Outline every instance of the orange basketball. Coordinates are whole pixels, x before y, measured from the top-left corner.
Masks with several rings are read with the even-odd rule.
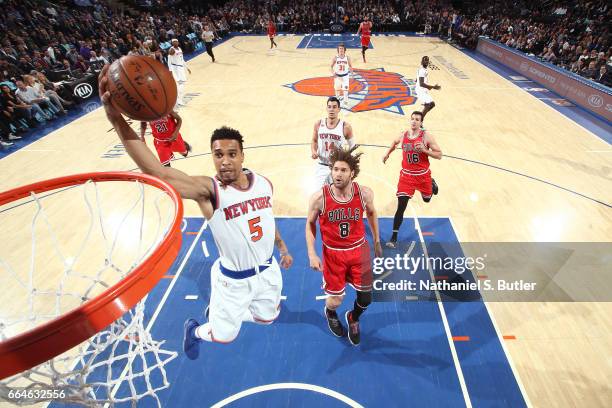
[[[124,56],[112,63],[107,73],[108,81],[108,89],[111,95],[111,103],[125,115],[135,120],[142,121],[149,121],[156,120],[168,114],[174,108],[177,97],[177,87],[171,72],[161,63],[151,58],[143,56]]]

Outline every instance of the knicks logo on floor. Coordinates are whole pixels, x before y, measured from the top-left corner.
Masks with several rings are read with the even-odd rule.
[[[354,69],[354,74],[350,79],[349,100],[348,109],[354,112],[361,112],[379,109],[403,115],[402,106],[412,105],[416,103],[415,90],[415,81],[393,72],[385,72],[383,68],[372,70]],[[330,76],[305,79],[284,86],[303,94],[315,96],[334,96],[333,78]]]

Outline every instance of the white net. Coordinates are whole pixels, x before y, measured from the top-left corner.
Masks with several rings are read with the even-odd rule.
[[[81,185],[32,196],[0,207],[0,241],[5,244],[0,251],[0,309],[0,341],[4,341],[67,313],[103,292],[124,278],[157,248],[168,232],[174,220],[177,205],[166,192],[138,181],[115,181],[95,182],[89,181]],[[154,340],[146,327],[145,298],[120,318],[81,344],[38,366],[0,381],[0,400],[23,405],[45,401],[57,396],[56,400],[91,406],[113,405],[128,402],[134,403],[145,397],[150,397],[161,407],[157,392],[169,386],[164,366],[177,356],[176,352],[163,349],[164,342]],[[47,392],[24,392],[43,389]],[[58,391],[53,396],[50,390]]]

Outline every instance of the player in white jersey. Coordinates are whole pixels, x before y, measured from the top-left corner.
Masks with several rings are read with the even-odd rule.
[[[425,116],[430,110],[434,108],[435,104],[429,92],[430,89],[434,89],[437,90],[441,89],[441,86],[437,84],[433,85],[429,85],[427,82],[429,61],[429,56],[423,56],[421,61],[421,65],[417,71],[416,86],[416,93],[419,100],[424,106],[422,113],[424,121]]]
[[[333,149],[342,148],[345,143],[351,148],[356,145],[351,125],[339,118],[340,106],[340,101],[335,97],[330,97],[327,101],[327,117],[315,122],[311,144],[311,155],[313,159],[317,160],[315,175],[316,190],[320,190],[326,182],[331,184],[330,155]]]
[[[352,64],[350,57],[346,53],[346,48],[344,44],[340,44],[337,48],[338,53],[332,60],[331,69],[334,80],[334,84],[335,96],[340,100],[342,100],[342,104],[346,106],[348,105],[348,101],[350,81],[350,76],[353,72]],[[343,98],[340,94],[341,91],[343,94]]]
[[[182,49],[179,47],[179,43],[177,39],[172,39],[171,42],[172,46],[168,51],[168,66],[177,84],[178,95],[177,96],[177,105],[181,106],[184,105],[183,97],[184,95],[184,85],[187,80],[187,75],[185,71],[186,69],[191,74],[190,70],[185,62]]]
[[[203,176],[190,176],[176,169],[163,166],[129,125],[118,110],[111,105],[107,74],[108,66],[104,66],[99,79],[99,90],[108,119],[118,134],[129,155],[143,172],[164,180],[176,188],[183,198],[195,200],[209,224],[220,256],[211,269],[211,299],[209,307],[209,321],[201,326],[195,319],[188,319],[185,323],[183,348],[188,358],[194,359],[198,357],[200,341],[230,342],[237,336],[243,321],[270,324],[279,314],[282,280],[278,264],[273,254],[274,243],[281,254],[280,266],[289,269],[293,260],[275,224],[272,208],[272,187],[268,179],[243,169],[244,156],[241,136],[238,131],[225,127],[215,130],[211,138],[212,157],[217,173],[214,178]]]

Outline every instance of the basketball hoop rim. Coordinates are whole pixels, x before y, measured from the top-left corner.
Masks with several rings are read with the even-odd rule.
[[[96,182],[119,181],[138,181],[157,188],[167,193],[175,203],[174,219],[168,232],[155,250],[138,266],[124,278],[97,296],[65,314],[25,332],[0,342],[0,380],[4,379],[36,366],[66,351],[90,338],[119,318],[140,301],[157,283],[173,263],[181,248],[182,236],[180,228],[183,217],[183,204],[180,195],[170,184],[153,176],[134,172],[101,172],[76,174],[33,183],[0,193],[0,206],[15,201],[29,195],[81,184],[90,180]]]

